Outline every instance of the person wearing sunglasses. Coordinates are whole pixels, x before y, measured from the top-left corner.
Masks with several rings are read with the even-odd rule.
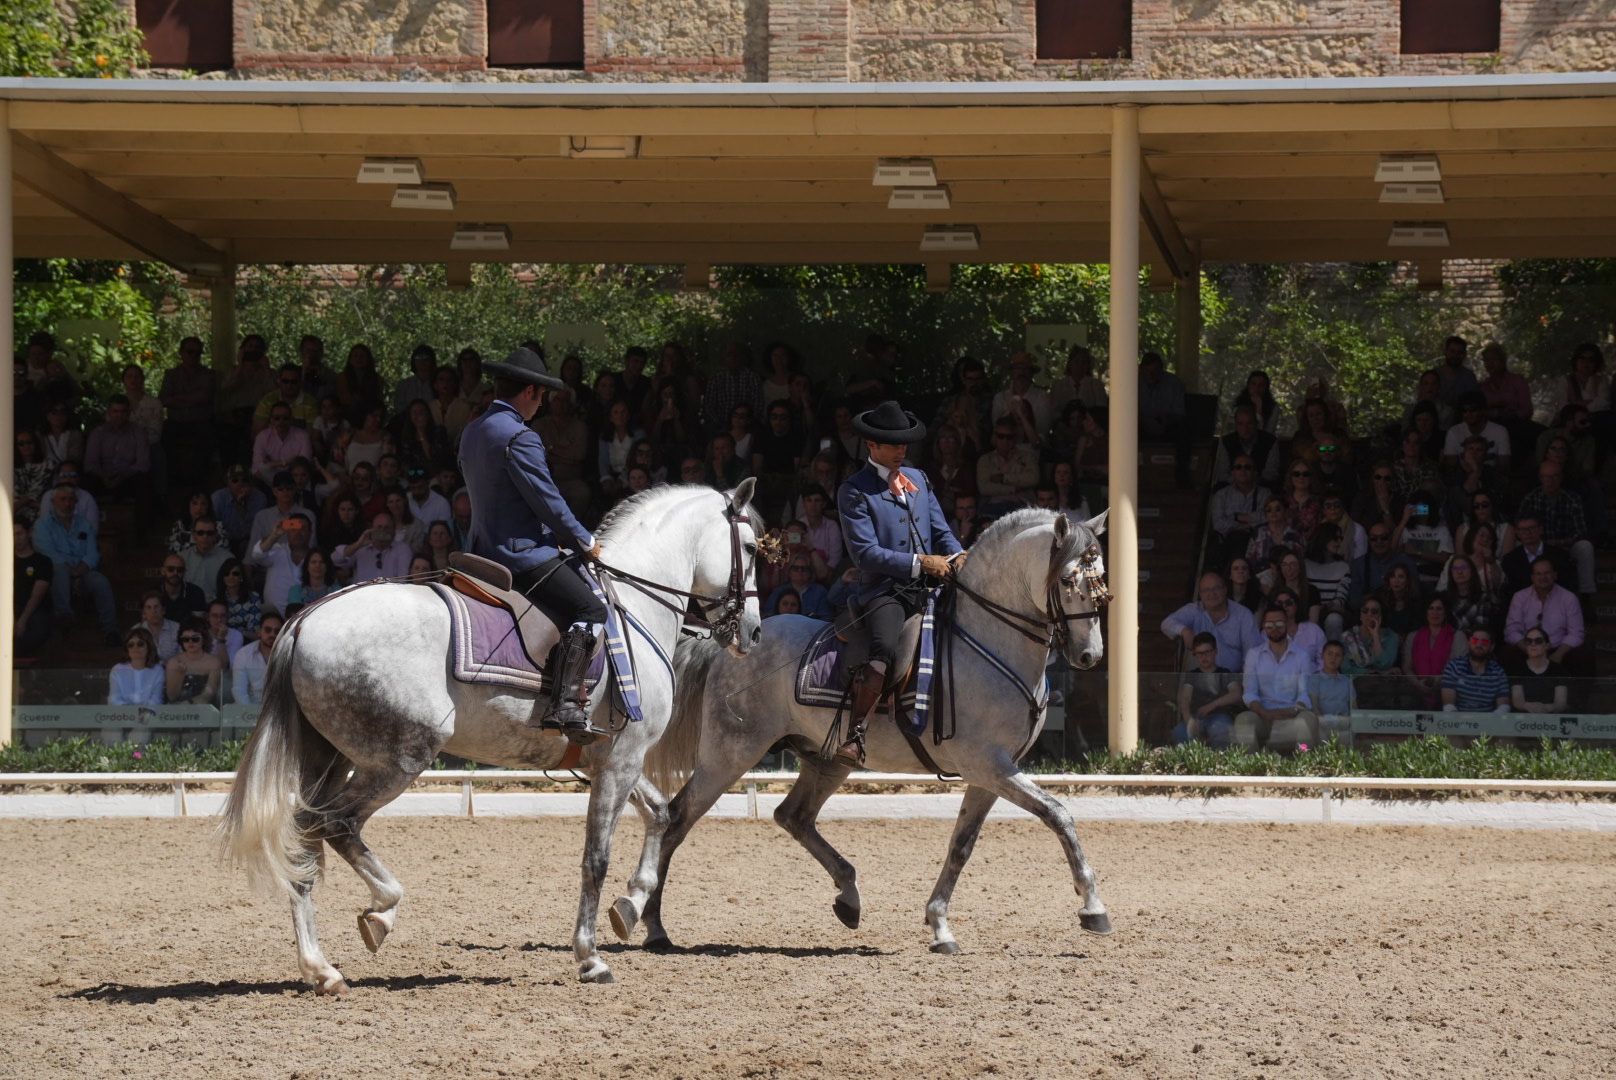
[[[1549,657],[1550,643],[1547,634],[1539,628],[1532,628],[1521,639],[1522,658],[1508,669],[1512,678],[1511,693],[1511,706],[1515,712],[1547,713],[1564,713],[1568,706],[1568,680],[1564,668]]]
[[[167,699],[170,703],[211,704],[217,703],[224,665],[217,656],[206,648],[208,630],[201,622],[193,620],[183,625],[178,636],[180,651],[167,661],[165,678]]]
[[[1236,553],[1244,553],[1254,531],[1264,523],[1262,508],[1271,496],[1270,490],[1258,482],[1258,467],[1255,457],[1244,452],[1237,452],[1227,467],[1227,483],[1213,493],[1210,510],[1211,526],[1218,543],[1218,557],[1212,560],[1215,564]],[[1249,408],[1246,417],[1252,419]]]
[[[1273,603],[1263,610],[1259,626],[1265,641],[1248,652],[1241,681],[1246,708],[1235,719],[1232,742],[1251,749],[1265,746],[1284,753],[1293,750],[1300,744],[1317,742],[1318,724],[1307,689],[1308,678],[1317,668],[1304,650],[1295,647],[1288,634],[1288,617],[1285,608]]]
[[[231,657],[232,699],[238,704],[261,704],[270,656],[283,624],[282,616],[273,609],[265,609],[255,639],[242,647]]]
[[[1316,490],[1314,480],[1315,476],[1314,467],[1298,459],[1290,465],[1286,473],[1287,478],[1283,496],[1290,520],[1303,542],[1307,540],[1317,525],[1322,513],[1322,502]]]
[[[156,708],[164,704],[165,672],[157,657],[155,644],[149,632],[142,627],[135,627],[124,636],[125,661],[117,664],[110,670],[107,704],[114,706],[131,706]]]
[[[1448,662],[1441,675],[1441,698],[1444,711],[1486,712],[1508,712],[1510,707],[1511,690],[1506,672],[1493,656],[1494,642],[1492,633],[1487,630],[1475,630],[1469,636],[1467,654],[1456,657]]]
[[[219,572],[232,557],[230,550],[221,543],[222,533],[220,522],[211,516],[202,516],[193,521],[191,546],[180,553],[185,569],[184,579],[210,597],[216,595]]]

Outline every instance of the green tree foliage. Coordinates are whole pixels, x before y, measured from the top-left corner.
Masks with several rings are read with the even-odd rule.
[[[53,0],[6,0],[4,16],[0,18],[0,77],[51,77],[104,78],[125,77],[148,61],[141,33],[131,24],[129,8],[118,0],[75,0],[71,18],[64,16]]]
[[[1501,316],[1501,333],[1525,373],[1540,376],[1560,376],[1568,370],[1570,356],[1577,345],[1588,340],[1606,346],[1616,338],[1616,259],[1588,260],[1521,260],[1507,264],[1499,271],[1506,295]]]

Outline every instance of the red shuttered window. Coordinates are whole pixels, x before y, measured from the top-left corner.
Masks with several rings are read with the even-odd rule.
[[[1500,46],[1500,0],[1400,0],[1401,54],[1457,53],[1485,53],[1498,51]]]
[[[1127,58],[1131,56],[1131,0],[1036,0],[1036,57],[1042,59]]]
[[[584,62],[583,11],[582,0],[487,0],[488,46],[488,65],[495,67],[582,67]]]
[[[136,24],[145,38],[144,46],[151,58],[151,66],[159,68],[180,68],[205,71],[228,69],[233,66],[233,4],[228,0],[135,0]]]

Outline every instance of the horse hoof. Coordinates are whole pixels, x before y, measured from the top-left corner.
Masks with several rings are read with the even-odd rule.
[[[615,983],[615,977],[609,968],[603,962],[596,960],[593,965],[581,968],[579,978],[581,983],[600,985]]]
[[[614,932],[620,941],[629,941],[637,925],[639,916],[632,901],[627,897],[619,897],[609,909],[609,918]]]
[[[350,988],[344,979],[339,977],[332,982],[325,982],[315,987],[316,996],[328,996],[340,999],[346,998],[350,992]]]
[[[930,951],[935,954],[942,955],[957,955],[960,950],[956,941],[950,940],[934,942],[930,947]]]
[[[376,954],[390,932],[390,924],[376,912],[367,912],[358,916],[357,922],[359,933],[370,952]]]
[[[851,929],[856,929],[860,926],[861,909],[851,905],[837,898],[833,903],[833,910],[837,918],[847,927]]]
[[[676,947],[666,935],[661,935],[654,937],[649,937],[642,947],[647,951],[658,953],[669,953],[675,951]]]
[[[1114,932],[1108,913],[1102,912],[1097,914],[1080,913],[1080,926],[1082,930],[1098,936],[1108,936]]]

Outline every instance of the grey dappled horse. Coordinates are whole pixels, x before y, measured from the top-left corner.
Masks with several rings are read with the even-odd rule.
[[[1046,711],[1031,699],[1041,685],[1052,645],[1076,668],[1091,669],[1104,655],[1099,615],[1108,599],[1099,537],[1106,514],[1077,526],[1048,510],[1022,510],[996,521],[975,544],[960,575],[954,621],[981,649],[958,639],[936,661],[931,724],[943,722],[951,707],[950,686],[958,696],[956,737],[934,746],[930,731],[920,736],[940,768],[960,774],[968,785],[943,868],[926,909],[935,952],[952,953],[959,949],[947,923],[950,897],[991,806],[1000,796],[1033,814],[1058,834],[1082,901],[1079,924],[1091,933],[1110,934],[1111,925],[1067,808],[1023,774],[1017,762],[1040,732]],[[773,816],[831,875],[838,890],[833,910],[848,927],[857,927],[861,906],[855,870],[816,829],[821,807],[852,771],[820,753],[836,710],[796,703],[797,660],[825,623],[795,615],[768,619],[766,642],[743,658],[729,658],[708,642],[684,641],[676,655],[678,694],[673,722],[647,761],[650,778],[665,792],[684,784],[670,804],[654,891],[642,908],[636,894],[618,900],[611,911],[614,928],[626,940],[638,915],[646,922],[648,947],[668,946],[660,902],[671,857],[697,821],[723,793],[775,743],[785,738],[801,757],[801,776]],[[892,720],[877,717],[868,729],[866,767],[878,771],[928,773]]]
[[[516,690],[457,682],[449,675],[450,622],[444,603],[432,590],[413,583],[364,585],[338,594],[290,622],[273,649],[259,721],[245,749],[220,827],[228,850],[257,881],[290,893],[301,975],[322,994],[346,994],[344,977],[325,959],[316,936],[312,888],[323,861],[322,841],[344,858],[370,889],[374,905],[359,916],[359,932],[374,952],[393,928],[403,889],[360,836],[367,819],[406,789],[443,751],[490,765],[517,768],[555,768],[569,744],[559,733],[527,727],[535,699]],[[659,488],[634,497],[610,514],[599,530],[603,565],[663,587],[645,589],[616,578],[617,598],[669,658],[682,628],[685,593],[696,594],[706,616],[724,627],[718,646],[743,656],[762,636],[754,585],[758,542],[746,512],[754,483],[748,479],[729,493],[694,487]],[[574,949],[582,982],[610,982],[612,974],[597,952],[594,927],[613,829],[630,794],[646,821],[645,844],[632,888],[641,899],[654,884],[666,803],[641,775],[645,754],[666,729],[673,700],[673,675],[644,637],[629,631],[644,719],[584,748],[579,767],[590,779],[587,831]],[[605,678],[591,698],[595,726],[605,726]]]

